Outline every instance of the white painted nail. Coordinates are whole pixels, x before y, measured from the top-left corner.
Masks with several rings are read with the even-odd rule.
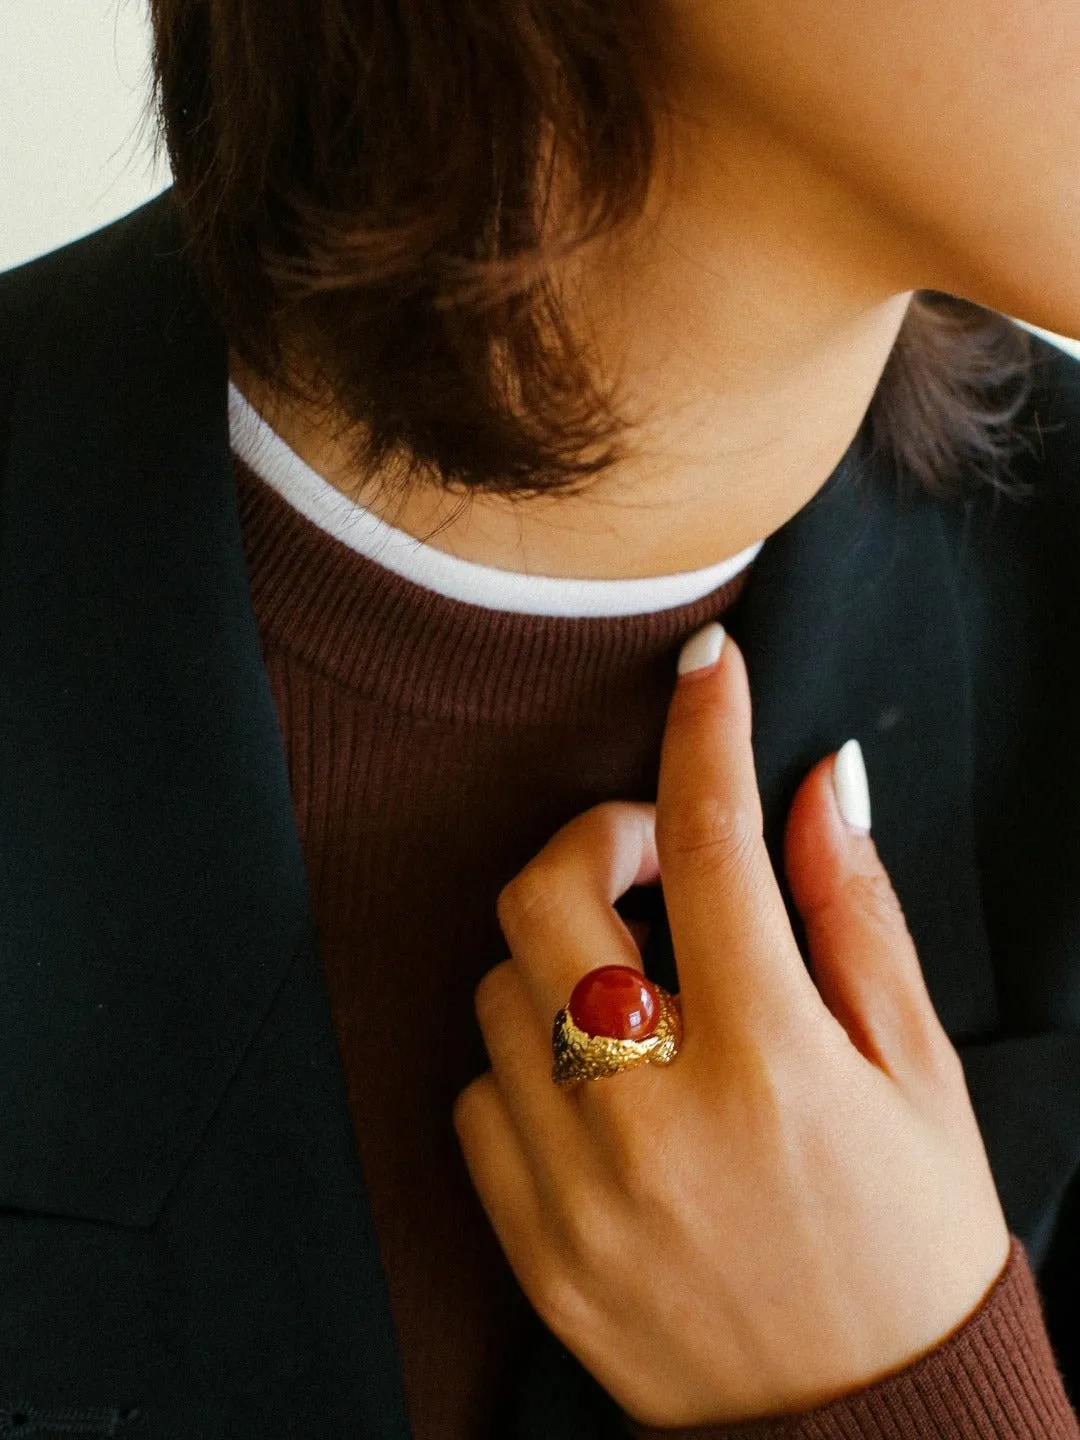
[[[859,833],[868,834],[871,828],[871,812],[868,779],[861,747],[856,738],[847,741],[835,756],[833,770],[834,789],[841,814],[848,826]]]
[[[696,632],[684,643],[678,659],[677,672],[680,675],[712,665],[720,658],[727,634],[720,623],[713,621],[707,624]]]

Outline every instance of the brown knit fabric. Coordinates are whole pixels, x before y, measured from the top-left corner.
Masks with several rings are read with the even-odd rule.
[[[474,988],[485,971],[507,955],[494,911],[497,892],[569,818],[606,798],[654,799],[662,734],[680,645],[692,632],[736,603],[750,572],[700,600],[653,614],[598,618],[530,616],[461,604],[397,576],[321,531],[236,459],[237,490],[252,598],[280,726],[354,1124],[387,1278],[414,1440],[497,1440],[494,1423],[521,1344],[527,1304],[507,1266],[468,1179],[449,1117],[454,1096],[488,1065],[471,1007]],[[1064,1429],[920,1429],[916,1417],[964,1402],[1029,1415],[1063,1403],[1040,1320],[1013,1285],[1016,1298],[982,1340],[981,1369],[937,1375],[911,1393],[923,1406],[898,1428],[893,1409],[876,1410],[872,1391],[860,1392],[862,1408],[839,1408],[840,1426],[784,1436],[1072,1435]],[[865,1428],[879,1413],[883,1429]]]
[[[569,818],[605,798],[654,799],[661,736],[681,641],[731,603],[747,573],[708,598],[654,615],[607,618],[544,617],[489,610],[447,599],[357,554],[309,521],[237,460],[238,497],[253,602],[278,715],[350,1100],[401,1351],[409,1415],[416,1440],[486,1440],[520,1341],[526,1305],[470,1184],[451,1121],[452,1099],[488,1065],[472,1008],[475,985],[508,952],[494,912],[498,892]]]

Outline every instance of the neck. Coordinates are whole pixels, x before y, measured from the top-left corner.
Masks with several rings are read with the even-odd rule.
[[[866,412],[910,300],[910,264],[898,242],[850,193],[741,118],[711,119],[707,132],[689,133],[659,174],[643,216],[624,232],[580,254],[570,278],[601,364],[619,377],[620,410],[633,418],[631,454],[578,495],[515,499],[426,486],[383,493],[376,479],[359,483],[341,444],[282,407],[234,360],[231,378],[285,441],[328,481],[390,523],[450,554],[502,569],[576,578],[640,578],[702,568],[737,553],[779,528],[823,486],[853,438]]]

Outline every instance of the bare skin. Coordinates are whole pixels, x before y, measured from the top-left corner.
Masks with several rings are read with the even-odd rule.
[[[633,578],[702,568],[735,553],[777,529],[820,488],[849,444],[869,404],[906,309],[910,295],[850,273],[850,255],[857,245],[871,257],[881,244],[834,194],[813,193],[787,154],[772,153],[774,205],[765,205],[760,190],[764,149],[759,139],[726,189],[727,219],[722,247],[701,225],[703,198],[687,193],[666,201],[658,180],[650,215],[628,236],[582,256],[570,281],[581,295],[582,322],[611,371],[620,373],[625,413],[641,416],[632,458],[598,479],[584,496],[517,500],[453,493],[431,486],[388,497],[358,478],[344,450],[296,413],[282,410],[233,359],[233,379],[291,447],[331,483],[400,529],[462,559],[526,573],[591,578]],[[791,205],[801,185],[803,203]]]
[[[299,453],[333,483],[409,533],[468,560],[537,574],[603,578],[648,576],[707,566],[772,533],[819,489],[856,431],[888,355],[912,290],[944,289],[1064,334],[1080,334],[1080,159],[1073,139],[1080,130],[1080,12],[1071,0],[823,0],[710,4],[695,0],[660,0],[656,8],[656,64],[674,114],[646,213],[628,234],[583,256],[574,268],[582,315],[607,373],[620,375],[627,410],[640,424],[632,456],[582,498],[520,502],[416,490],[402,503],[364,485],[325,437],[282,411],[234,366],[235,380]]]

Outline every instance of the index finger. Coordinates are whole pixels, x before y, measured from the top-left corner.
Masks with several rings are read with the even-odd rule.
[[[655,833],[665,903],[688,1030],[700,1014],[710,1026],[781,1037],[806,1022],[807,1007],[820,1003],[795,941],[762,833],[762,813],[751,745],[751,703],[745,664],[737,646],[714,621],[689,641],[679,662],[697,657],[711,662],[680,674],[670,704],[661,753]]]

